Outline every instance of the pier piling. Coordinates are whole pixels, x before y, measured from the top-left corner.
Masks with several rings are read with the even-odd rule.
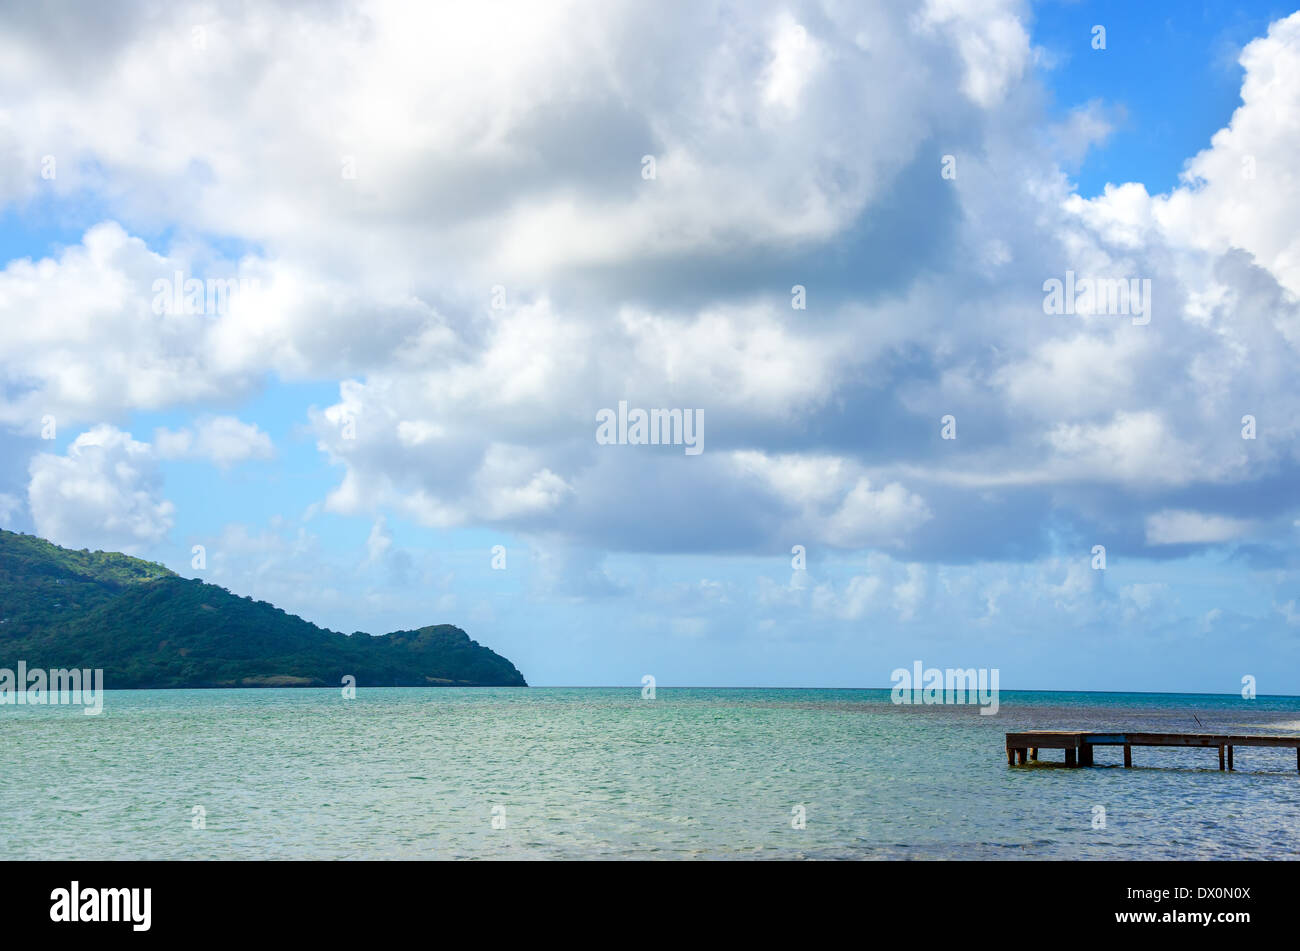
[[[1217,748],[1219,756],[1219,770],[1235,771],[1234,746],[1270,748],[1291,748],[1296,750],[1296,769],[1300,773],[1300,735],[1261,735],[1077,731],[1055,731],[1040,730],[1005,734],[1008,766],[1024,765],[1030,760],[1037,762],[1042,749],[1062,749],[1065,765],[1071,767],[1093,766],[1095,746],[1123,746],[1123,767],[1132,768],[1132,747],[1194,747]]]

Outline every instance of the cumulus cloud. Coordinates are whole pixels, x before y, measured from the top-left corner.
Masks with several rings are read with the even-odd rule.
[[[0,273],[0,318],[7,330],[0,345],[0,373],[9,384],[0,398],[0,423],[35,433],[47,415],[66,425],[96,420],[133,408],[155,409],[220,397],[245,389],[250,382],[242,368],[223,365],[208,343],[209,325],[200,317],[153,312],[153,281],[190,266],[152,253],[141,239],[129,236],[119,224],[109,222],[89,229],[80,244],[65,249],[57,259],[10,261]]]
[[[1,273],[0,424],[29,433],[44,414],[88,423],[171,406],[207,406],[248,395],[271,377],[339,382],[338,400],[310,414],[311,434],[340,476],[324,507],[373,519],[381,510],[434,527],[485,524],[561,536],[566,544],[618,550],[768,552],[805,540],[844,550],[886,547],[901,557],[956,561],[1046,555],[1056,522],[1136,549],[1221,542],[1224,525],[1192,527],[1150,513],[1216,511],[1225,519],[1281,520],[1296,504],[1280,487],[1299,474],[1300,396],[1292,385],[1300,335],[1296,231],[1300,194],[1289,167],[1300,138],[1300,14],[1280,21],[1243,51],[1243,104],[1167,195],[1122,182],[1089,199],[1074,193],[1064,171],[1115,124],[1110,104],[1084,103],[1046,137],[1025,2],[931,0],[915,11],[893,4],[757,3],[718,30],[718,6],[698,3],[662,11],[596,3],[515,7],[504,32],[502,6],[420,11],[384,2],[246,11],[126,5],[92,45],[73,34],[52,36],[19,10],[0,13],[0,94],[8,105],[0,152],[31,174],[0,177],[0,201],[67,201],[89,192],[111,218],[47,260],[10,262]],[[635,406],[703,409],[709,440],[701,457],[594,443],[595,413],[624,399]],[[1151,322],[1043,314],[1043,282],[1071,272],[1152,280]],[[228,416],[157,436],[157,456],[200,456],[225,466],[272,452],[264,433]],[[157,313],[154,284],[177,273],[248,280],[251,289],[215,313]],[[177,207],[186,208],[185,236],[146,243]],[[1257,485],[1251,513],[1229,512],[1222,491]],[[35,174],[46,153],[59,159],[56,179]],[[1243,415],[1259,418],[1258,439],[1241,439]],[[957,418],[957,439],[938,434],[946,414]],[[956,157],[956,179],[939,175],[945,153]],[[877,603],[863,582],[849,604]],[[791,307],[793,286],[805,288],[807,309]]]
[[[1297,194],[1293,154],[1300,132],[1300,85],[1295,81],[1300,68],[1300,16],[1299,12],[1270,25],[1267,35],[1247,44],[1239,59],[1244,71],[1240,105],[1227,127],[1214,134],[1210,146],[1189,160],[1183,176],[1187,185],[1151,202],[1151,214],[1163,234],[1176,241],[1222,254],[1232,248],[1244,249],[1294,296],[1300,294],[1300,238],[1294,226]]]
[[[256,391],[269,371],[291,380],[387,364],[399,349],[411,359],[444,336],[430,307],[390,290],[349,287],[325,275],[310,275],[289,264],[250,257],[228,262],[203,248],[184,247],[161,254],[111,220],[94,226],[55,258],[11,260],[0,272],[0,318],[7,330],[0,344],[0,376],[9,384],[0,394],[0,423],[21,431],[38,432],[45,416],[70,425],[147,410],[225,401]],[[186,287],[192,282],[200,288],[187,307]]]
[[[430,286],[486,286],[494,281],[652,255],[831,235],[879,192],[946,108],[926,95],[932,82],[964,81],[983,105],[992,105],[1022,69],[1028,48],[1015,3],[992,3],[976,17],[934,3],[922,24],[889,7],[810,7],[802,17],[776,1],[753,4],[723,32],[710,5],[683,5],[669,12],[589,2],[543,7],[489,3],[453,11],[374,0],[350,8],[330,4],[303,11],[270,4],[255,11],[124,5],[93,47],[42,32],[40,19],[15,12],[6,17],[0,83],[16,129],[31,130],[8,144],[15,163],[34,172],[8,181],[9,198],[31,198],[42,187],[64,194],[109,180],[120,207],[139,217],[161,215],[160,198],[182,196],[193,229],[224,234],[238,221],[242,236],[362,275],[376,262],[395,277],[422,261]],[[838,97],[887,77],[893,96],[854,97],[857,122],[833,122]],[[59,158],[60,175],[50,184],[37,175],[43,154]],[[366,233],[367,262],[337,239]],[[758,135],[773,107],[782,114],[781,135]],[[659,158],[653,186],[640,177],[643,154]],[[195,23],[204,25],[201,49],[192,42]],[[55,68],[76,52],[78,69]],[[598,151],[581,145],[599,137],[606,146]],[[75,100],[81,108],[51,108]]]
[[[960,52],[964,68],[961,86],[966,95],[983,107],[995,106],[1005,95],[1009,87],[1020,78],[1030,59],[1028,36],[1022,22],[1020,5],[988,0],[965,2],[958,0],[929,0],[917,17],[926,28],[942,30],[954,40]]]
[[[63,456],[40,452],[31,460],[28,502],[38,534],[66,547],[137,552],[162,540],[172,528],[175,506],[164,498],[156,460],[149,446],[110,426],[99,426],[76,437]]]
[[[255,424],[245,423],[234,417],[217,416],[200,419],[193,428],[183,428],[173,431],[161,428],[155,432],[154,447],[159,458],[172,459],[203,459],[212,462],[223,469],[250,459],[269,459],[274,454],[271,438]]]

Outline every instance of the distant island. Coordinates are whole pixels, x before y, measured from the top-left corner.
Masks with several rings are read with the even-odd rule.
[[[360,632],[348,635],[323,629],[268,603],[234,595],[222,587],[180,577],[162,565],[117,553],[68,550],[34,536],[0,530],[0,667],[14,667],[20,659],[30,668],[103,668],[105,688],[340,686],[343,676],[355,676],[357,686],[528,686],[513,663],[473,640],[457,626],[439,625],[375,636]]]

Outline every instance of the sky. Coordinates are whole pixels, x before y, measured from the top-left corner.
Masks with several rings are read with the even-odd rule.
[[[1300,694],[1300,395],[1295,384],[1300,335],[1300,12],[1267,2],[710,2],[662,3],[61,3],[0,8],[0,523],[75,548],[126,551],[348,633],[454,623],[513,661],[533,685],[616,684],[886,687],[898,666],[998,668],[1003,688],[1237,693],[1248,675],[1262,694]],[[695,447],[603,437],[597,419],[621,405],[677,411],[695,423]],[[1131,301],[1052,311],[1051,285],[1119,278]]]

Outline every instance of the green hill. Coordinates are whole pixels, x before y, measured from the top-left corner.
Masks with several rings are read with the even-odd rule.
[[[358,686],[527,685],[511,662],[474,641],[458,627],[439,625],[374,637],[360,632],[350,635],[328,631],[265,602],[239,597],[220,587],[180,577],[163,566],[115,553],[72,551],[31,536],[0,530],[0,667],[14,668],[21,659],[31,668],[102,668],[107,688],[279,686],[339,686],[344,675],[354,675]]]

